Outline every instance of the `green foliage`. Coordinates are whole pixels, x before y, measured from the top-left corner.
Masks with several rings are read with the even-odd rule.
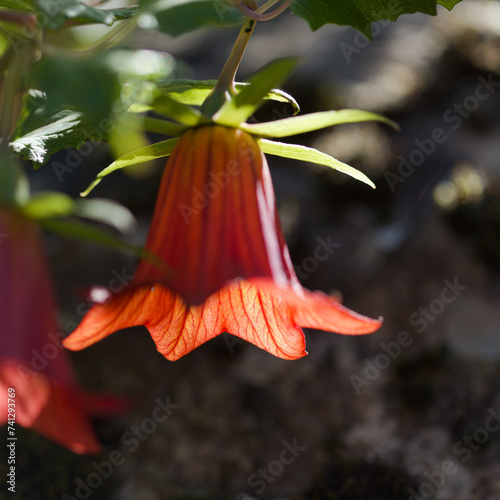
[[[80,111],[74,111],[67,109],[52,109],[47,106],[46,93],[34,90],[30,90],[25,96],[24,111],[10,144],[13,151],[26,160],[31,161],[36,169],[46,163],[53,153],[68,148],[80,148],[88,140],[94,140],[99,141],[107,138],[110,130],[113,126],[111,120],[100,120],[100,128]]]
[[[313,148],[300,145],[277,142],[266,139],[259,139],[258,143],[262,151],[265,153],[283,157],[317,164],[327,166],[352,177],[374,188],[376,187],[371,180],[364,174],[358,170],[332,157]]]
[[[45,93],[46,97],[46,108],[48,113],[53,113],[63,109],[69,109],[82,112],[92,121],[98,122],[103,118],[108,118],[111,114],[112,107],[120,95],[120,87],[118,75],[110,66],[106,57],[102,56],[93,58],[85,57],[76,57],[72,55],[62,55],[54,57],[45,58],[35,65],[30,76],[30,87],[35,88]]]
[[[36,169],[47,162],[52,154],[66,148],[79,148],[88,140],[101,141],[110,139],[116,128],[116,121],[122,117],[133,104],[148,104],[154,97],[154,91],[159,83],[172,74],[174,67],[174,60],[169,54],[147,50],[132,51],[123,49],[110,51],[98,57],[78,57],[60,56],[48,58],[36,65],[29,79],[32,89],[25,94],[22,115],[11,139],[10,145],[13,151],[23,158],[33,162]],[[143,118],[137,118],[136,122],[140,127]]]
[[[172,98],[179,102],[186,104],[199,106],[202,104],[216,84],[218,80],[205,80],[201,81],[185,79],[176,79],[165,82],[158,87],[158,92],[167,94]],[[263,99],[276,101],[290,104],[294,110],[294,114],[298,113],[300,109],[299,105],[295,99],[289,94],[279,89],[271,89]],[[251,85],[246,82],[235,82],[235,87],[237,91],[241,91],[246,86]]]
[[[240,25],[245,18],[239,11],[224,0],[142,0],[139,11],[142,15],[139,22],[142,27],[160,31],[169,35],[175,36],[207,26],[218,27]]]
[[[265,96],[267,96],[273,87],[278,86],[286,79],[295,68],[298,62],[297,58],[284,58],[272,62],[250,78],[248,86],[244,86],[234,97],[226,102],[214,116],[214,119],[217,123],[230,126],[237,126],[241,123],[246,121],[260,106]]]
[[[40,221],[40,225],[48,231],[60,234],[66,237],[82,241],[90,242],[116,250],[128,252],[138,256],[142,256],[142,248],[130,244],[106,230],[100,228],[88,223],[73,219],[63,218],[53,218],[49,219],[44,219]]]
[[[12,9],[25,10],[33,10],[33,1],[27,0],[29,1],[23,0],[0,0],[0,7],[4,7]]]
[[[450,10],[455,5],[461,1],[459,0],[409,0],[352,0],[348,1],[342,0],[295,0],[292,4],[291,8],[294,13],[302,17],[308,22],[312,29],[316,30],[322,26],[330,23],[334,24],[351,26],[363,33],[370,39],[372,38],[371,25],[378,20],[386,20],[395,21],[400,15],[420,12],[432,15],[436,15],[438,3]]]
[[[309,132],[340,124],[370,121],[374,120],[385,123],[397,129],[398,125],[394,122],[381,115],[367,111],[351,109],[344,109],[344,110],[320,112],[287,118],[270,122],[251,124],[244,124],[240,127],[248,132],[257,135],[277,138],[300,134]]]
[[[119,158],[110,165],[100,172],[96,178],[92,183],[82,194],[82,196],[86,196],[101,182],[104,177],[117,170],[133,165],[147,162],[159,158],[169,156],[173,150],[178,140],[177,137],[160,142],[151,145],[132,152]]]
[[[68,21],[74,21],[80,23],[95,23],[104,24],[110,26],[117,20],[128,18],[134,14],[136,10],[132,8],[107,10],[96,8],[77,0],[59,0],[56,2],[53,0],[34,0],[34,6],[44,29],[53,30],[58,30]]]

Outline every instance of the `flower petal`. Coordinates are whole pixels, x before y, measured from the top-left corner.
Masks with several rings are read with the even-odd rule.
[[[379,329],[382,324],[382,320],[369,318],[353,311],[342,305],[338,301],[319,291],[311,292],[304,290],[304,298],[296,303],[293,312],[293,319],[303,327],[330,331],[343,334],[354,335],[371,333]]]
[[[95,454],[100,453],[101,447],[95,436],[89,421],[86,408],[80,393],[70,384],[66,385],[53,378],[32,370],[16,360],[0,361],[0,386],[2,393],[6,394],[8,388],[14,388],[16,392],[16,422],[26,428],[31,428],[76,453],[84,453]],[[2,404],[0,411],[0,421],[7,422],[7,407]]]
[[[304,336],[300,326],[351,334],[370,333],[379,328],[382,321],[367,318],[351,311],[335,300],[319,292],[314,293],[306,292],[299,296],[293,289],[277,287],[271,280],[246,281],[241,279],[230,283],[209,297],[200,305],[187,306],[181,298],[160,284],[129,289],[111,297],[106,303],[95,305],[89,312],[80,325],[64,342],[65,347],[74,350],[82,349],[117,330],[142,324],[147,327],[160,353],[170,360],[176,360],[219,334],[226,332],[237,336],[278,357],[285,359],[295,359],[306,355]]]
[[[281,231],[270,174],[266,160],[252,136],[242,131],[219,126],[208,126],[190,130],[183,135],[166,166],[146,246],[147,250],[161,259],[172,272],[167,274],[150,260],[142,259],[137,269],[134,285],[161,283],[182,296],[188,304],[199,304],[228,281],[237,277],[245,278],[264,277],[272,278],[277,284],[298,286]]]
[[[102,414],[123,409],[123,400],[87,394],[77,388],[58,331],[55,313],[55,301],[38,229],[34,222],[15,212],[0,208],[0,234],[7,236],[0,241],[0,392],[6,394],[9,388],[15,389],[16,421],[19,425],[33,429],[77,453],[98,453],[100,446],[91,428],[89,415],[98,413]],[[0,400],[0,424],[8,421],[7,397]]]

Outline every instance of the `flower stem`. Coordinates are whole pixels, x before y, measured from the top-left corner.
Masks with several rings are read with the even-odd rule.
[[[0,203],[13,204],[20,205],[26,201],[27,193],[27,181],[18,162],[12,159],[12,154],[9,148],[9,141],[12,131],[12,127],[15,119],[14,114],[16,107],[16,98],[20,88],[23,75],[29,65],[29,60],[32,55],[32,47],[30,43],[26,43],[19,51],[17,55],[11,59],[5,79],[3,91],[1,112],[0,117]]]
[[[247,19],[243,25],[230,55],[221,72],[217,83],[203,103],[201,110],[205,115],[213,116],[228,99],[236,93],[234,83],[236,73],[246,48],[256,24],[255,20],[251,19]]]
[[[247,6],[243,3],[240,4],[236,7],[240,10],[245,14],[252,19],[262,21],[267,21],[273,19],[285,11],[291,4],[293,0],[288,0],[284,1],[282,5],[277,8],[272,12],[264,13],[278,1],[274,0],[271,0],[258,9],[253,10]]]

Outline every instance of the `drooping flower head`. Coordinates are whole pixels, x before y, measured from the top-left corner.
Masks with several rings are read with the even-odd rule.
[[[108,173],[146,157],[171,155],[165,168],[146,245],[146,253],[139,263],[133,282],[120,293],[98,293],[99,298],[78,327],[63,343],[68,349],[80,350],[116,331],[130,326],[145,325],[161,353],[170,360],[176,360],[203,343],[224,332],[238,336],[281,358],[294,359],[306,354],[302,326],[347,334],[371,333],[380,327],[381,321],[368,318],[347,309],[336,300],[320,292],[312,293],[302,288],[295,274],[280,226],[270,174],[264,152],[328,165],[371,184],[363,174],[331,157],[310,148],[272,141],[265,137],[281,137],[317,129],[338,123],[369,120],[389,121],[375,114],[356,110],[319,113],[258,124],[245,123],[264,97],[296,102],[291,97],[269,89],[283,79],[295,62],[290,60],[281,60],[267,68],[251,80],[250,84],[235,90],[231,79],[224,73],[199,110],[188,106],[177,100],[163,94],[159,100],[161,109],[180,123],[165,122],[165,132],[181,136],[124,156],[102,172],[87,192]],[[252,30],[253,22],[243,27],[240,37]],[[221,82],[229,80],[231,89],[225,90]]]
[[[379,328],[380,321],[363,317],[345,308],[335,300],[319,292],[313,294],[300,287],[280,227],[268,165],[254,138],[243,130],[217,125],[207,125],[185,131],[166,165],[146,246],[148,253],[160,258],[164,267],[147,258],[140,260],[134,280],[123,292],[110,295],[100,304],[95,304],[80,325],[63,343],[70,349],[81,349],[118,330],[130,326],[145,325],[151,333],[159,351],[171,360],[177,359],[208,340],[224,332],[236,335],[282,358],[293,359],[305,355],[304,337],[300,326],[352,334],[369,333]]]
[[[95,436],[90,421],[90,416],[116,410],[120,405],[117,400],[88,394],[77,387],[63,347],[55,315],[55,301],[38,229],[35,222],[9,208],[0,206],[0,388],[3,395],[0,405],[0,423],[7,423],[9,414],[8,389],[14,389],[15,423],[36,431],[77,453],[99,453],[100,445]]]

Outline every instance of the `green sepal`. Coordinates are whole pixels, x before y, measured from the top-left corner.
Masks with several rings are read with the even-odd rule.
[[[236,127],[247,120],[258,108],[262,103],[263,100],[273,88],[279,87],[281,84],[296,67],[298,63],[298,58],[283,58],[272,62],[266,66],[260,71],[249,79],[249,84],[245,86],[236,94],[230,100],[226,101],[213,117],[214,122],[227,126]]]
[[[166,95],[163,95],[154,101],[154,110],[188,127],[195,127],[207,121],[203,116],[200,111],[192,107],[182,103]]]
[[[67,218],[53,218],[49,219],[44,219],[40,220],[40,224],[45,230],[63,235],[64,236],[82,241],[89,242],[105,246],[116,250],[128,252],[140,257],[143,252],[142,248],[129,243],[107,231],[88,223],[73,219]]]
[[[87,196],[102,180],[107,175],[117,170],[128,166],[153,160],[162,157],[169,156],[173,150],[179,138],[174,138],[159,142],[132,152],[119,158],[99,173],[94,181],[89,186],[86,190],[81,193],[81,196]]]
[[[370,187],[375,188],[373,182],[364,174],[358,170],[330,156],[315,149],[300,145],[282,143],[265,139],[258,139],[258,143],[262,151],[265,153],[274,155],[303,161],[327,166],[339,171],[369,185]]]
[[[149,132],[158,133],[166,135],[177,136],[181,135],[187,128],[186,126],[160,119],[148,116],[145,116],[143,122],[143,128]]]
[[[206,80],[200,81],[183,79],[169,81],[157,89],[162,93],[166,93],[172,98],[179,102],[189,105],[201,106],[206,98],[217,83],[217,80]],[[287,93],[279,89],[271,89],[264,97],[265,100],[271,100],[290,104],[293,108],[295,115],[300,111],[300,107],[294,97]],[[235,87],[237,91],[241,91],[244,87],[250,84],[246,82],[235,82]]]
[[[270,122],[251,124],[241,124],[240,128],[254,135],[277,138],[295,135],[309,132],[340,124],[368,121],[377,121],[385,123],[397,129],[400,127],[391,120],[381,115],[372,112],[354,109],[344,109],[344,110],[320,112],[312,113],[283,119]]]

